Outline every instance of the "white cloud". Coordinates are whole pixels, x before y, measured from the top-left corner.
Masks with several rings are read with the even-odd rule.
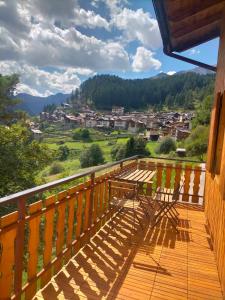
[[[80,76],[92,76],[97,72],[130,71],[141,72],[152,68],[157,70],[161,65],[160,61],[154,58],[154,53],[145,48],[156,49],[162,44],[157,23],[155,19],[141,9],[135,11],[124,7],[130,3],[126,0],[92,0],[93,11],[82,8],[82,0],[0,0],[0,72],[5,74],[17,72],[21,74],[21,83],[18,87],[20,91],[26,91],[35,95],[45,95],[58,92],[69,92],[75,87],[80,85]],[[96,36],[89,36],[77,28],[103,28],[109,32],[115,26],[120,32],[117,36],[113,35],[111,40],[97,38]],[[135,55],[131,58],[125,48],[131,41],[138,41],[143,46],[138,48]],[[108,20],[95,12],[96,7],[100,7],[100,2],[108,7],[109,15]]]
[[[51,25],[37,24],[39,25],[33,25],[31,32],[31,40],[25,45],[23,53],[23,58],[32,65],[43,66],[69,67],[80,68],[88,68],[97,71],[102,70],[106,71],[111,70],[123,70],[129,68],[129,58],[128,54],[122,46],[117,42],[105,42],[93,37],[89,37],[80,33],[79,31],[72,27],[64,30]]]
[[[106,19],[105,19],[99,15],[94,13],[93,11],[87,11],[81,8],[79,9],[75,9],[74,12],[74,21],[73,21],[75,25],[80,25],[84,27],[94,28],[99,27],[105,28],[105,29],[109,30],[109,24]]]
[[[173,75],[177,72],[175,71],[169,71],[168,70],[167,75]]]
[[[149,47],[147,48],[156,49],[160,47],[162,43],[157,21],[150,17],[149,13],[144,12],[142,8],[135,11],[130,9],[125,8],[119,13],[114,15],[111,23],[119,29],[123,31],[123,35],[128,42],[136,40],[140,41],[143,45]]]
[[[153,57],[153,52],[150,51],[143,47],[138,47],[135,55],[133,59],[132,67],[135,72],[139,72],[146,71],[152,69],[158,70],[161,66],[161,62]]]
[[[194,48],[190,50],[189,49],[189,54],[192,55],[200,54],[200,50],[199,50],[195,48]]]
[[[15,72],[19,74],[21,79],[21,83],[17,86],[17,93],[24,92],[29,93],[36,96],[49,96],[50,94],[54,94],[60,92],[67,93],[71,93],[72,89],[73,89],[79,86],[81,82],[74,69],[71,68],[66,70],[59,70],[51,72],[39,69],[35,67],[25,64],[18,63],[9,61],[0,62],[0,67],[2,74],[11,74]]]

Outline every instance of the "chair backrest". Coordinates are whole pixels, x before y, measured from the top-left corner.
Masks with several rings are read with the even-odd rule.
[[[109,180],[109,199],[116,198],[114,197],[122,199],[134,197],[137,193],[137,184],[133,183],[129,183],[121,181],[119,181]]]
[[[174,185],[174,189],[167,188],[163,188],[159,187],[158,188],[156,192],[156,199],[162,201],[170,202],[173,201],[177,202],[179,200],[179,196],[183,187],[184,183],[184,182],[182,179],[175,187]]]

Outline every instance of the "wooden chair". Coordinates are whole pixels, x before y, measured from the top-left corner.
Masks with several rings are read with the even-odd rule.
[[[138,187],[137,183],[128,183],[126,182],[109,180],[109,202],[110,208],[114,209],[120,213],[126,210],[128,210],[132,211],[133,215],[133,228],[135,225],[135,221],[137,220],[142,230],[143,230],[143,226],[141,221],[138,215],[137,211],[141,205],[140,199],[138,197]]]
[[[179,221],[179,217],[178,219],[179,214],[175,206],[179,199],[180,192],[182,188],[183,184],[183,182],[173,189],[168,188],[164,188],[158,187],[156,191],[155,198],[154,196],[155,208],[153,222],[152,227],[156,226],[162,219],[164,216],[167,217],[171,224],[176,230],[178,232],[177,226]]]

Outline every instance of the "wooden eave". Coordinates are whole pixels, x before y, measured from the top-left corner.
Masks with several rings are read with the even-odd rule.
[[[220,28],[223,8],[225,4],[225,0],[157,0],[153,0],[155,10],[159,25],[165,52],[181,52],[208,41],[217,37],[220,35]]]

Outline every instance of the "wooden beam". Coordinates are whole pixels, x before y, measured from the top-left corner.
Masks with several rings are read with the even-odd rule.
[[[216,13],[212,14],[208,14],[207,16],[199,15],[201,14],[194,16],[196,17],[189,17],[182,20],[179,23],[175,22],[171,22],[169,23],[171,35],[174,37],[172,38],[178,38],[183,36],[189,33],[209,25],[221,19],[222,13],[220,8]]]
[[[220,23],[221,22],[217,21],[213,23],[215,25],[210,24],[197,30],[190,32],[187,34],[183,36],[176,39],[177,38],[172,38],[171,40],[172,44],[172,48],[173,52],[179,52],[187,50],[195,46],[199,45],[219,36],[220,30]]]
[[[190,0],[186,1],[180,0],[171,0],[169,1],[165,1],[165,6],[167,13],[168,11],[167,16],[169,21],[177,22],[181,21],[185,18],[192,16],[196,14],[202,10],[212,9],[222,2],[224,4],[225,4],[225,0]]]

